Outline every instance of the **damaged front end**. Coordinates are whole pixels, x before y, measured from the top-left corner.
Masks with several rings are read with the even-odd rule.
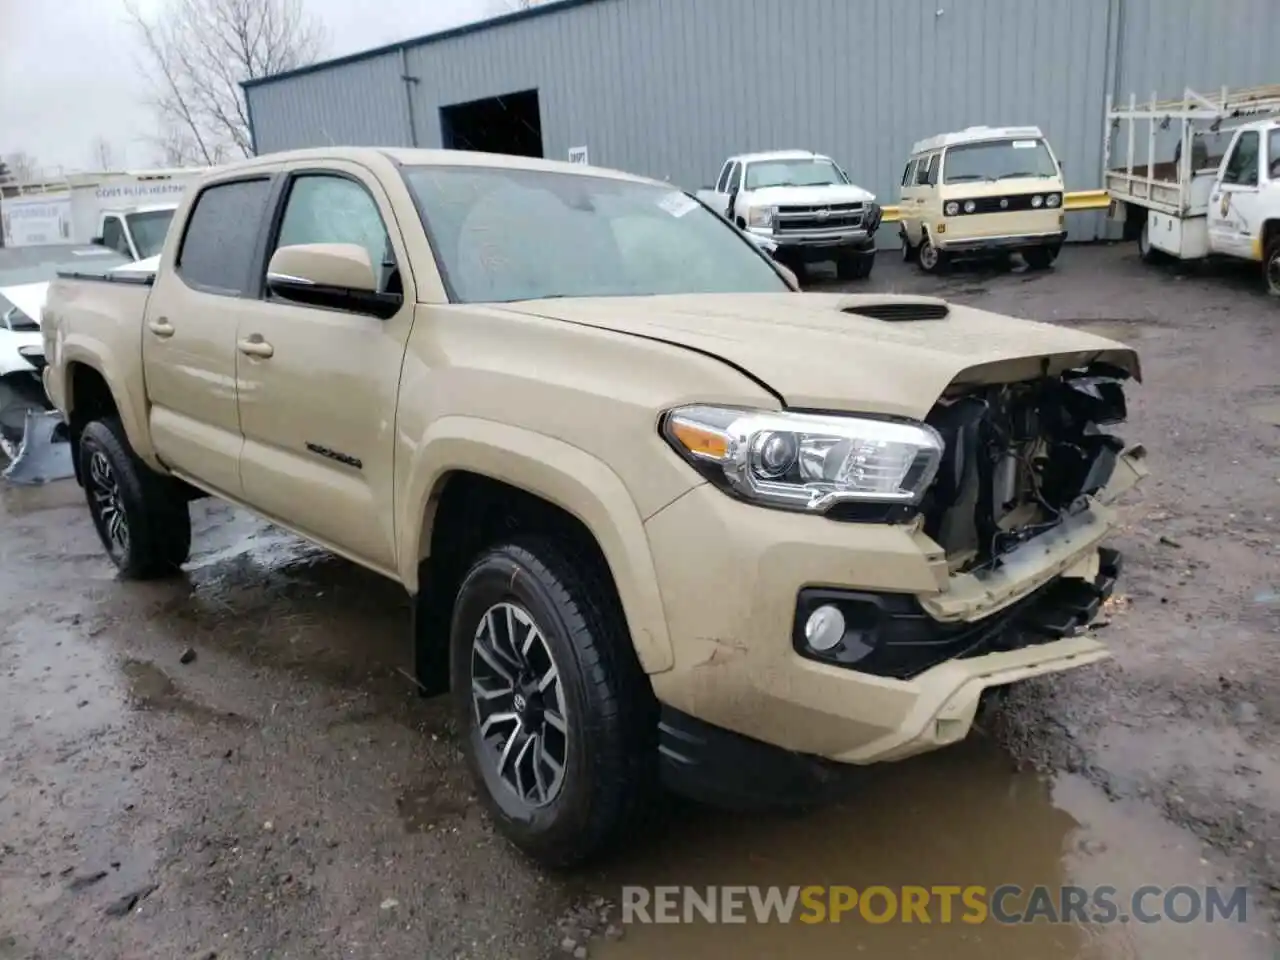
[[[1086,632],[1113,591],[1122,565],[1118,551],[1102,545],[1116,523],[1108,503],[1146,475],[1141,446],[1128,446],[1110,430],[1127,419],[1124,385],[1130,372],[1109,363],[1096,361],[1072,370],[1010,383],[957,384],[943,394],[926,420],[946,441],[939,469],[922,502],[916,522],[931,548],[939,588],[935,594],[858,593],[812,589],[803,590],[796,624],[825,604],[837,604],[856,639],[824,652],[813,651],[797,633],[796,649],[806,656],[870,674],[907,680],[947,661],[1012,651],[1077,636]]]

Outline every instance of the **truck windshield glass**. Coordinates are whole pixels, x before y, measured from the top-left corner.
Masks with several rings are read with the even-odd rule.
[[[160,253],[162,249],[167,231],[174,214],[175,210],[163,210],[133,213],[128,215],[127,220],[140,259],[147,259]]]
[[[464,166],[406,168],[405,176],[430,235],[435,254],[456,302],[507,302],[533,299],[699,293],[783,292],[789,289],[767,259],[734,227],[687,195],[663,186],[591,176],[531,170]]]
[[[1023,177],[1056,177],[1059,172],[1044,141],[1039,139],[1011,139],[953,146],[947,149],[944,164],[944,184],[973,181],[993,181]]]
[[[746,190],[750,191],[779,186],[814,186],[847,184],[848,180],[833,161],[825,159],[796,159],[792,160],[777,160],[753,163],[747,166]]]

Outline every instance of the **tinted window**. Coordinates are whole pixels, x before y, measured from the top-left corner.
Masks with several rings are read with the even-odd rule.
[[[946,153],[944,183],[996,180],[1035,177],[1045,178],[1058,176],[1059,171],[1043,140],[1029,138],[975,143],[949,147]]]
[[[726,193],[729,179],[733,166],[732,162],[726,162],[721,173],[716,185],[716,191],[720,193]]]
[[[361,184],[343,177],[324,175],[306,175],[296,179],[292,185],[275,247],[315,243],[339,243],[359,245],[367,251],[375,272],[395,262],[388,235],[374,200]]]
[[[734,193],[739,191],[741,187],[743,165],[739,163],[734,163],[730,178],[728,193]]]
[[[434,252],[457,302],[495,302],[557,297],[633,296],[660,294],[753,292],[787,292],[788,287],[754,245],[718,215],[681,192],[662,185],[600,177],[517,169],[474,167],[418,167],[404,172],[431,235]]]
[[[1268,156],[1269,178],[1273,180],[1280,180],[1280,127],[1269,131]]]
[[[1256,185],[1258,181],[1258,169],[1260,137],[1256,131],[1247,131],[1241,133],[1233,148],[1222,177],[1222,182],[1243,185]]]
[[[270,180],[259,179],[221,184],[209,187],[202,191],[189,218],[178,260],[178,273],[188,284],[212,293],[235,296],[244,294],[248,288],[257,236],[270,191]]]
[[[108,217],[103,224],[102,242],[103,246],[131,257],[124,235],[119,217]]]

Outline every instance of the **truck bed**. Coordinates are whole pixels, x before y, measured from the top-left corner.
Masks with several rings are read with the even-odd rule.
[[[1176,167],[1172,161],[1153,164],[1149,171],[1147,166],[1135,166],[1131,174],[1125,169],[1107,170],[1104,187],[1112,198],[1183,219],[1205,216],[1208,208],[1208,200],[1216,177],[1217,165],[1203,168],[1195,173],[1188,188],[1178,181]]]

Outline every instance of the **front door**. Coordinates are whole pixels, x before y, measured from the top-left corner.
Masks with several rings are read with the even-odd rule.
[[[393,497],[396,406],[401,366],[412,323],[415,299],[411,273],[397,268],[408,261],[390,206],[378,183],[355,165],[334,162],[323,169],[296,167],[290,171],[277,232],[268,242],[268,256],[281,246],[312,243],[346,243],[363,245],[380,274],[383,290],[402,289],[405,304],[391,319],[296,304],[274,297],[262,286],[262,298],[241,314],[236,334],[240,421],[245,440],[240,466],[245,503],[355,560],[390,573],[396,569]]]
[[[160,269],[150,295],[142,332],[142,354],[152,440],[158,457],[174,471],[235,499],[241,494],[239,466],[242,443],[236,393],[236,319],[252,287],[252,263],[269,202],[271,179],[260,177],[213,184],[202,190],[191,211],[173,269]]]
[[[1248,259],[1254,258],[1253,239],[1260,231],[1260,173],[1262,165],[1261,134],[1256,128],[1239,131],[1224,161],[1218,183],[1211,195],[1208,211],[1210,247],[1211,252]]]

